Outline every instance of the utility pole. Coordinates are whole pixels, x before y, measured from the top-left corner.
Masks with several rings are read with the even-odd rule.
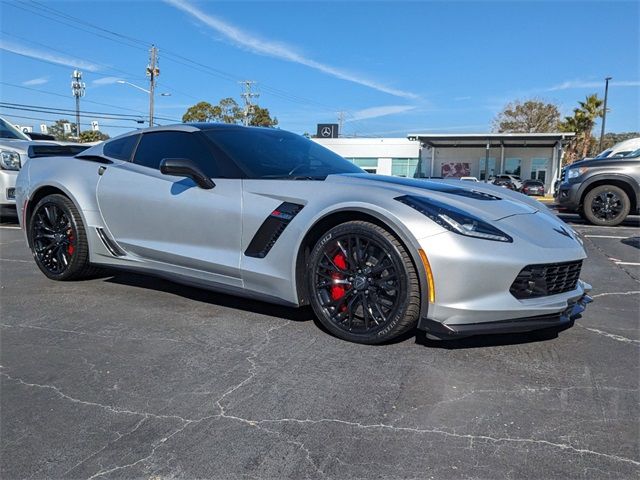
[[[72,72],[72,81],[71,83],[72,93],[75,98],[76,102],[76,135],[79,140],[80,137],[80,97],[84,96],[86,88],[85,89],[85,84],[82,80],[82,73],[77,69]]]
[[[244,91],[241,95],[243,98],[245,103],[243,119],[243,124],[248,127],[249,119],[249,114],[253,106],[252,98],[259,98],[259,93],[252,92],[252,86],[256,84],[257,82],[249,80],[241,81],[239,83],[244,86]]]
[[[159,75],[160,72],[157,64],[158,62],[158,49],[152,44],[150,51],[150,59],[149,64],[146,69],[146,75],[150,78],[149,97],[149,126],[152,127],[154,123],[154,92],[156,79]]]
[[[342,136],[343,126],[345,119],[345,113],[344,111],[340,111],[339,113],[338,111],[338,122],[339,128],[338,133],[338,137]]]
[[[607,110],[608,88],[609,82],[613,77],[605,77],[605,90],[602,121],[601,129],[601,133],[599,143],[599,151],[603,150],[602,149],[603,139],[604,138],[606,118]]]

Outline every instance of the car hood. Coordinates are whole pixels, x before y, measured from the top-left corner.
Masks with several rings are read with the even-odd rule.
[[[416,179],[370,174],[348,174],[334,175],[327,177],[326,181],[346,186],[360,187],[369,186],[373,188],[387,190],[393,195],[414,195],[430,198],[458,208],[485,220],[498,220],[514,215],[533,214],[545,207],[538,202],[522,194],[481,182],[463,182],[459,180],[438,180]]]

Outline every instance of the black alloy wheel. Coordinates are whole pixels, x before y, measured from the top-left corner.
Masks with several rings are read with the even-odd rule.
[[[585,197],[583,206],[584,214],[587,220],[596,225],[609,226],[614,226],[622,223],[629,213],[630,207],[630,203],[628,195],[621,188],[610,185],[601,185],[589,191]]]
[[[95,270],[89,264],[88,246],[82,220],[73,202],[63,195],[53,194],[42,199],[35,207],[28,223],[28,241],[37,265],[44,274],[49,278],[57,280],[69,280],[81,278],[94,274]]]
[[[338,337],[361,343],[381,343],[392,339],[414,327],[418,320],[420,304],[419,285],[415,268],[405,249],[395,237],[377,225],[359,221],[345,223],[333,228],[318,242],[311,255],[310,289],[313,307],[323,325]]]

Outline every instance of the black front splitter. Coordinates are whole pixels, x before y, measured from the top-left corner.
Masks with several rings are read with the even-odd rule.
[[[556,327],[565,328],[572,326],[576,319],[580,318],[587,305],[593,301],[591,297],[585,294],[574,303],[570,304],[564,311],[556,314],[479,323],[447,325],[430,319],[422,319],[421,324],[426,333],[441,339],[454,339],[477,335],[494,334],[517,333],[526,332]]]

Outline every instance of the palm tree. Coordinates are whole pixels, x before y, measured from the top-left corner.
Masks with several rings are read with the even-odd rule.
[[[582,157],[586,157],[591,146],[592,136],[592,131],[598,118],[602,117],[604,112],[603,107],[603,101],[595,94],[587,96],[584,102],[579,102],[580,107],[579,111],[584,129],[584,136],[582,148]]]
[[[579,107],[574,109],[573,116],[566,118],[559,126],[560,130],[566,132],[575,132],[576,135],[568,147],[566,158],[570,163],[588,155],[593,143],[593,138],[592,131],[595,125],[597,118],[602,117],[604,112],[603,107],[603,101],[595,94],[587,96],[584,101],[579,102]]]

